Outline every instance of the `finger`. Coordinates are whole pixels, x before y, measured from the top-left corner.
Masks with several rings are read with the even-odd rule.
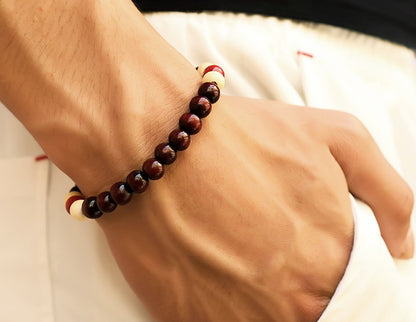
[[[410,227],[411,215],[413,204],[413,194],[409,186],[404,180],[387,161],[365,126],[355,117],[347,113],[335,112],[329,115],[330,124],[327,128],[328,145],[332,154],[344,172],[350,192],[370,206],[374,213],[379,225],[382,236],[392,256],[399,258],[409,258],[413,256],[414,242]]]

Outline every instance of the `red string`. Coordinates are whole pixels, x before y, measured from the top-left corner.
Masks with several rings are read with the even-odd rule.
[[[48,158],[48,156],[44,154],[42,155],[38,155],[40,156],[35,157],[35,161],[37,162],[45,160],[49,159]]]
[[[300,51],[297,51],[297,55],[302,55],[306,56],[310,58],[313,58],[313,55],[312,54]]]

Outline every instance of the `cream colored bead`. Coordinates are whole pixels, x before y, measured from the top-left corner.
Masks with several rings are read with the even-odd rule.
[[[83,199],[79,199],[81,200],[75,200],[77,201],[73,202],[70,208],[70,213],[72,217],[78,220],[83,221],[87,219],[83,213],[82,210]]]
[[[202,82],[215,82],[221,91],[225,84],[225,79],[223,75],[220,73],[216,71],[212,71],[207,73],[203,76],[203,78]]]
[[[216,65],[213,63],[209,62],[205,62],[201,64],[198,67],[198,71],[201,77],[203,77],[203,74],[206,68],[211,65]]]
[[[82,194],[80,192],[76,191],[71,191],[73,192],[69,192],[65,198],[64,204],[65,202],[65,205],[69,198],[70,198],[74,196],[77,196],[82,197]]]

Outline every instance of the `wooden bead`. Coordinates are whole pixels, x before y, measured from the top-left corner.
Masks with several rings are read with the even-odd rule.
[[[218,100],[220,96],[220,90],[218,86],[214,83],[208,83],[203,83],[200,87],[198,91],[198,95],[207,97],[212,104],[218,101]]]
[[[185,113],[180,117],[179,122],[179,127],[183,130],[192,135],[197,133],[201,130],[202,126],[202,123],[200,118],[196,115],[192,113]]]
[[[132,193],[128,190],[125,183],[123,182],[117,182],[111,186],[110,190],[110,194],[112,198],[118,205],[122,205],[126,204],[130,201],[132,197]]]
[[[162,164],[155,158],[151,158],[146,160],[143,164],[143,171],[145,172],[149,179],[154,180],[160,179],[163,176],[164,172],[164,168]]]
[[[73,186],[70,190],[70,192],[74,192],[74,191],[78,192],[82,193],[81,192],[77,185]]]
[[[104,212],[102,213],[107,213],[111,212],[115,210],[117,206],[116,202],[113,200],[109,191],[107,191],[100,193],[97,197],[97,205],[100,211]]]
[[[148,180],[147,175],[143,172],[138,170],[134,170],[127,176],[126,181],[127,184],[130,190],[135,193],[141,193],[145,191],[147,189],[148,185]]]
[[[203,118],[209,115],[213,106],[211,104],[207,97],[201,96],[196,96],[194,97],[193,97],[189,105],[190,111],[198,116],[198,117]]]
[[[96,197],[89,197],[83,201],[82,208],[82,213],[83,213],[85,217],[89,218],[94,219],[101,217],[103,213],[100,211],[97,205],[97,201]]]
[[[205,68],[205,69],[202,75],[203,76],[209,72],[213,71],[221,73],[224,78],[225,76],[225,74],[223,70],[220,66],[213,64]]]
[[[215,71],[210,71],[204,75],[202,80],[204,83],[207,82],[211,82],[216,83],[218,87],[220,90],[223,89],[223,88],[225,84],[225,80],[224,76],[220,73]]]
[[[82,197],[82,194],[80,192],[76,191],[71,191],[66,195],[65,200],[65,202],[70,198],[74,196],[78,196]]]
[[[169,138],[169,145],[177,151],[181,151],[187,149],[190,144],[191,139],[188,133],[180,129],[175,129],[170,133]]]
[[[167,143],[161,143],[155,148],[155,152],[154,153],[156,158],[160,163],[165,164],[170,164],[174,162],[176,158],[176,151]]]
[[[201,64],[197,67],[197,70],[199,73],[201,77],[203,77],[205,70],[208,66],[216,65],[210,62],[205,62]]]
[[[80,221],[83,221],[87,219],[87,217],[83,214],[82,209],[84,199],[79,199],[72,203],[72,204],[70,207],[70,215],[74,218]]]
[[[65,206],[66,210],[70,215],[70,208],[73,202],[77,201],[75,200],[83,199],[83,197],[80,192],[76,191],[70,191],[67,195],[65,199]]]
[[[184,113],[179,120],[179,128],[172,131],[169,135],[169,142],[159,144],[155,149],[154,153],[155,157],[147,159],[143,164],[142,170],[134,170],[127,177],[125,182],[118,182],[112,185],[109,191],[102,192],[96,197],[91,197],[84,199],[81,191],[76,185],[71,189],[65,200],[65,208],[73,217],[79,220],[84,220],[87,218],[99,218],[104,213],[111,212],[115,210],[117,206],[127,204],[131,199],[133,193],[143,193],[147,188],[149,183],[148,179],[155,180],[161,178],[164,174],[164,165],[172,164],[175,160],[177,151],[185,150],[190,144],[190,136],[199,132],[202,127],[202,123],[201,119],[209,115],[212,109],[212,104],[218,101],[220,97],[220,92],[225,83],[225,73],[221,67],[211,63],[207,62],[200,65],[197,69],[202,78],[203,83],[198,90],[198,96],[193,97],[189,105],[190,113]]]

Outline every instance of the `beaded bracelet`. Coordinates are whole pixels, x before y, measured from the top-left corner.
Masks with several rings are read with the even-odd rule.
[[[220,96],[220,90],[224,87],[225,81],[225,75],[223,69],[217,65],[210,63],[203,63],[196,68],[202,77],[202,84],[199,88],[198,95],[192,98],[189,105],[190,111],[182,115],[179,120],[179,127],[170,133],[168,139],[168,143],[162,143],[156,146],[154,153],[154,157],[147,159],[142,166],[142,170],[134,170],[127,176],[125,181],[121,181],[112,185],[109,191],[105,191],[96,196],[85,198],[76,184],[69,192],[65,199],[65,207],[68,213],[73,217],[79,220],[92,219],[96,219],[100,217],[105,213],[109,213],[115,210],[118,205],[125,205],[130,201],[134,193],[142,193],[148,188],[149,180],[156,180],[161,178],[164,173],[164,165],[169,165],[175,161],[177,152],[185,150],[190,145],[190,136],[196,134],[201,130],[202,124],[201,119],[209,115],[211,111],[213,103],[217,102]]]

